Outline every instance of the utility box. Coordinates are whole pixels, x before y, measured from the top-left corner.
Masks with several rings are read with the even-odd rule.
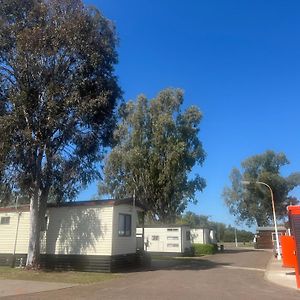
[[[294,268],[296,267],[297,260],[296,257],[296,249],[295,240],[293,236],[281,236],[280,238],[282,250],[282,265],[283,267]]]
[[[300,288],[300,273],[299,275],[300,267],[300,206],[298,205],[296,206],[288,206],[287,211],[288,209],[289,220],[292,232],[292,236],[294,237],[295,242],[296,260],[295,269],[296,277],[297,287]]]

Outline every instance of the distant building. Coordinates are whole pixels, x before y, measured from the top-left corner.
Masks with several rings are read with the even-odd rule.
[[[276,241],[275,228],[272,226],[269,226],[265,227],[257,227],[255,236],[254,241],[254,247],[257,249],[272,249],[274,248],[274,244]],[[279,236],[287,234],[286,233],[286,228],[283,226],[278,226],[278,234]]]
[[[217,242],[216,236],[216,232],[214,229],[206,228],[193,228],[195,229],[191,229],[191,242],[194,244],[198,243],[199,244],[216,244]]]
[[[191,238],[190,227],[187,225],[144,225],[144,240],[143,237],[143,228],[137,228],[137,248],[146,250],[147,252],[154,253],[158,253],[165,254],[163,253],[176,254],[183,254],[191,250]]]

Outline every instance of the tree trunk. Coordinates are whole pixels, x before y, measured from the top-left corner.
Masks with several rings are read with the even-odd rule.
[[[30,203],[30,220],[29,239],[29,243],[27,257],[26,267],[29,268],[37,268],[39,267],[40,245],[40,224],[39,201],[39,190],[37,187],[36,190],[31,198]]]

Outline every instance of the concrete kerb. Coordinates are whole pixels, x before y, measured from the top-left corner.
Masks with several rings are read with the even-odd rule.
[[[274,257],[272,257],[268,263],[264,277],[267,280],[275,284],[289,288],[294,289],[300,291],[297,287],[296,282],[295,272],[294,268],[288,268],[282,267],[282,261],[278,260]]]
[[[14,280],[2,279],[4,280],[0,280],[0,297],[20,295],[30,294],[39,292],[55,290],[63,289],[72,287],[78,285],[76,284],[70,284],[50,282],[32,281],[18,280]]]

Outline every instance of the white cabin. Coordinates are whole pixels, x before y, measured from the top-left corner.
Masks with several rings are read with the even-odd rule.
[[[201,244],[216,244],[217,242],[216,235],[216,231],[212,229],[206,228],[193,228],[195,229],[191,229],[191,242],[194,244],[198,243]]]
[[[144,227],[144,248],[147,252],[160,253],[165,253],[182,254],[191,250],[190,227],[186,225],[149,225]],[[137,238],[140,239],[142,238],[143,230],[142,228],[137,228]]]
[[[67,268],[94,271],[112,271],[118,268],[119,265],[127,265],[134,262],[136,254],[136,233],[137,211],[142,209],[133,204],[131,199],[123,200],[101,200],[81,202],[70,202],[57,205],[48,206],[41,234],[41,264],[47,267]],[[16,265],[25,263],[28,249],[30,220],[29,215],[29,205],[16,208],[12,207],[8,208],[4,207],[0,209],[0,265],[9,265],[16,259]]]

